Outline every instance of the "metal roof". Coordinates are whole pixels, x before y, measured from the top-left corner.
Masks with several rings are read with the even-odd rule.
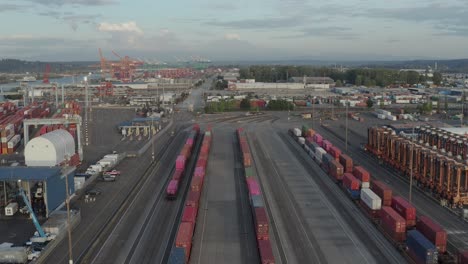
[[[60,167],[21,167],[15,166],[17,167],[0,167],[0,180],[5,181],[13,181],[22,180],[26,181],[30,180],[35,181],[43,181],[48,179],[48,178],[63,174]]]

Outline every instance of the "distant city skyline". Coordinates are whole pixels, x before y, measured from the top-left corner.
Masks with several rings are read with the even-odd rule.
[[[28,60],[67,61],[95,61],[99,59],[98,48],[102,49],[107,59],[117,59],[111,54],[112,49],[122,55],[148,60],[174,61],[178,59],[189,59],[194,56],[216,61],[243,60],[286,60],[309,59],[330,61],[365,60],[453,59],[468,58],[468,29],[467,4],[459,0],[437,1],[432,0],[420,1],[371,1],[367,0],[317,1],[295,0],[219,1],[199,0],[160,1],[142,0],[138,1],[120,0],[18,0],[0,4],[0,37],[0,58],[12,58]]]

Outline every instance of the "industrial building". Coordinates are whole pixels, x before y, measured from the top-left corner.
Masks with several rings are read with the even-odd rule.
[[[293,89],[295,90],[304,89],[304,84],[300,83],[272,83],[257,82],[253,83],[236,83],[230,84],[230,89],[238,90],[259,89]]]
[[[75,167],[16,167],[0,167],[0,203],[6,207],[15,208],[12,212],[14,214],[18,213],[25,205],[19,193],[20,189],[24,190],[29,200],[36,215],[42,217],[47,217],[65,201],[66,195],[66,185],[65,178],[68,178],[68,191],[70,195],[74,193],[74,179]],[[5,212],[1,212],[0,215],[5,216]],[[16,204],[16,206],[11,206]]]

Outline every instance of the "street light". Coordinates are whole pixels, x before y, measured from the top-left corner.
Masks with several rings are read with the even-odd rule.
[[[70,200],[69,189],[68,178],[68,174],[65,175],[66,196],[67,219],[68,242],[69,258],[69,264],[73,264],[72,249],[72,236],[70,218]],[[68,156],[65,157],[67,169],[69,165],[69,161],[70,161]]]
[[[348,151],[348,98],[345,103],[346,105],[345,123],[345,128],[346,126],[345,133],[345,150]]]
[[[414,126],[413,129],[411,140],[411,148],[410,165],[410,176],[409,197],[409,201],[411,204],[412,200],[412,194],[413,176],[413,156],[414,146],[413,142],[414,132]]]

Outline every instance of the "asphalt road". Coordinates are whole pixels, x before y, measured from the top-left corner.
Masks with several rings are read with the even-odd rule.
[[[194,264],[239,263],[259,263],[259,259],[253,225],[252,216],[249,205],[248,192],[244,177],[235,133],[233,127],[218,127],[213,130],[213,137],[212,146],[209,157],[207,171],[197,221],[190,263]]]
[[[412,198],[412,204],[416,207],[418,215],[427,215],[446,229],[448,236],[448,249],[455,253],[458,249],[468,249],[468,223],[459,218],[440,205],[436,201],[429,197],[422,191],[413,187]],[[359,146],[362,140],[349,140],[348,152],[355,162],[364,166],[371,173],[372,177],[385,182],[393,189],[394,195],[398,195],[408,199],[409,193],[409,184],[407,180],[403,180],[394,170],[387,167],[379,165],[377,161],[371,157],[371,155],[362,151]],[[332,139],[330,141],[344,151],[345,148],[344,142],[341,136],[337,136],[322,128],[316,130],[326,138]],[[339,135],[344,135],[342,128],[331,125],[330,129]]]
[[[257,128],[255,132],[250,133],[254,152],[255,163],[259,169],[259,173],[265,193],[272,210],[272,216],[278,229],[279,238],[277,244],[285,254],[285,263],[384,263],[382,257],[388,254],[391,258],[384,258],[390,263],[402,263],[402,258],[396,252],[383,253],[375,248],[375,242],[358,232],[362,230],[346,216],[356,217],[359,212],[349,213],[358,209],[345,197],[331,200],[330,194],[335,196],[338,192],[330,193],[315,181],[318,176],[329,181],[328,177],[318,167],[313,170],[308,170],[298,160],[293,149],[284,144],[281,138],[270,130],[265,130],[262,134]],[[381,237],[377,245],[381,244],[384,252],[390,247]],[[375,233],[375,228],[367,222],[363,234],[367,231]],[[345,200],[350,203],[341,205]],[[347,215],[343,215],[343,211],[348,211]]]

